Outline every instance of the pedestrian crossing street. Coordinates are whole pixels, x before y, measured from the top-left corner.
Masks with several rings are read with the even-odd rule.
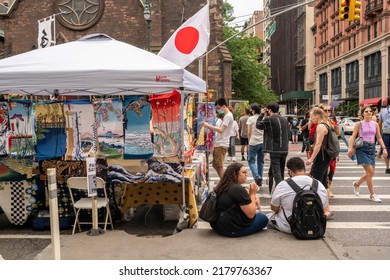
[[[376,160],[376,164],[374,182],[374,190],[382,200],[382,203],[376,203],[369,200],[369,194],[367,186],[364,182],[360,188],[360,197],[355,196],[353,190],[353,183],[364,174],[364,170],[362,166],[357,165],[357,162],[352,160],[347,157],[347,148],[342,140],[340,141],[341,151],[336,167],[336,171],[333,179],[332,190],[335,196],[330,199],[331,210],[334,214],[333,219],[328,221],[327,228],[332,229],[379,229],[390,230],[390,190],[390,174],[385,174],[385,166],[383,158]],[[259,193],[262,205],[261,211],[265,213],[270,213],[270,200],[271,196],[268,192],[268,187],[265,183],[267,179],[269,166],[269,162],[266,158],[263,175],[263,185]],[[290,149],[288,157],[298,156],[305,160],[307,155],[300,153],[301,143],[297,145],[290,145]],[[219,182],[219,178],[215,171],[210,164],[210,185],[212,189]],[[242,163],[247,167],[248,173],[247,182],[244,187],[249,186],[249,183],[254,181],[249,168],[247,161],[236,160]],[[209,226],[206,222],[198,221],[198,228],[208,228]],[[236,147],[237,154],[236,159],[241,159],[239,146]],[[232,162],[225,160],[225,168]],[[288,178],[287,170],[285,170],[285,178]]]

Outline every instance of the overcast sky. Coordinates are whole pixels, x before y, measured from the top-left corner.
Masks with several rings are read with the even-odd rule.
[[[252,15],[255,10],[263,10],[263,0],[226,0],[233,6],[234,10],[234,15],[237,19],[233,22],[236,23],[236,21],[238,25],[242,25],[244,22],[246,20]]]

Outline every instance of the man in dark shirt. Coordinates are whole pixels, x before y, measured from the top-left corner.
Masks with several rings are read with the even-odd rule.
[[[303,144],[302,142],[302,146],[301,153],[307,152],[309,150],[310,144],[309,142],[308,144],[309,129],[308,125],[309,127],[310,112],[308,112],[305,114],[305,118],[301,120],[300,126],[302,138]]]
[[[284,173],[287,155],[288,155],[289,135],[289,127],[287,119],[283,117],[278,114],[279,110],[279,103],[272,101],[267,105],[264,118],[259,117],[259,118],[255,126],[259,129],[264,130],[263,153],[270,153],[270,177],[272,176],[275,181],[275,186],[284,180]],[[270,193],[273,193],[272,182],[269,186],[270,190]]]

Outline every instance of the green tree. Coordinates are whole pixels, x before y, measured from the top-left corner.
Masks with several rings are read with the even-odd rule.
[[[235,93],[234,99],[248,100],[251,103],[256,102],[264,106],[271,101],[276,101],[277,98],[273,91],[267,88],[263,83],[269,74],[268,68],[260,63],[264,42],[260,39],[256,37],[246,35],[242,33],[225,43],[232,57],[232,86]],[[232,16],[234,9],[231,4],[224,1],[223,5],[223,20],[224,24],[223,29],[225,40],[230,37],[239,32],[238,28],[227,25],[232,22],[235,18]]]

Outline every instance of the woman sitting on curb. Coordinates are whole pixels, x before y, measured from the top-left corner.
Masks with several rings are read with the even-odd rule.
[[[253,181],[249,186],[249,191],[241,186],[246,182],[247,172],[241,163],[233,163],[228,166],[221,180],[214,190],[216,192],[218,200],[218,211],[223,213],[216,222],[210,224],[214,231],[224,236],[231,237],[237,237],[246,236],[260,231],[267,226],[268,220],[267,216],[265,214],[259,213],[256,210],[260,208],[260,201],[256,194],[258,187]]]

